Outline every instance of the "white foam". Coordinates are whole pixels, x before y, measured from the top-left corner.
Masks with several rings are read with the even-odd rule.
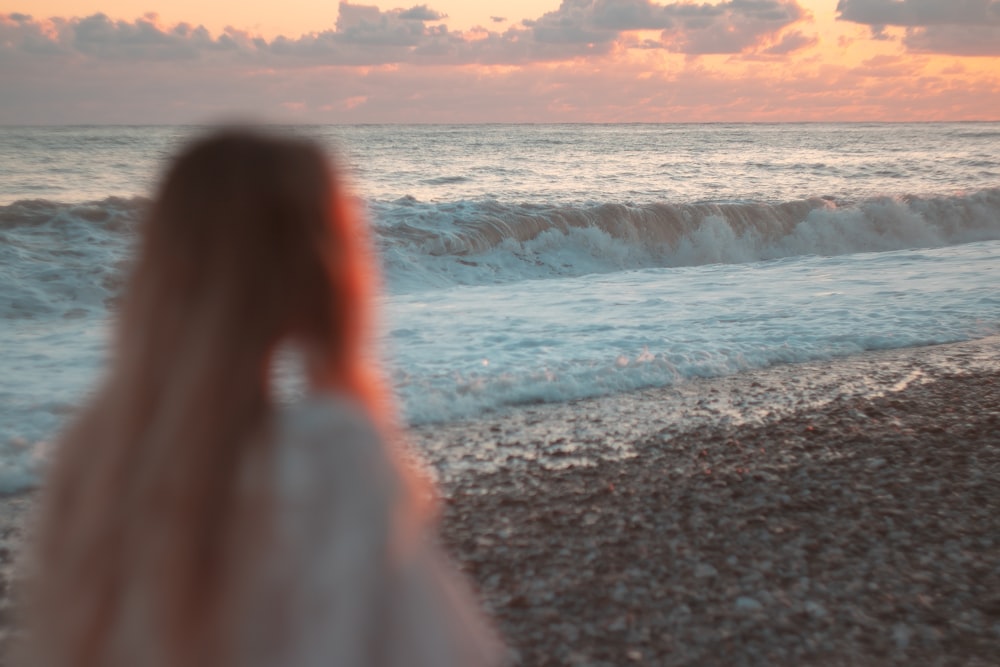
[[[846,356],[864,351],[959,341],[991,335],[1000,330],[1000,241],[991,241],[944,248],[855,254],[830,257],[805,256],[751,264],[656,268],[581,277],[552,278],[508,286],[468,286],[389,296],[385,304],[393,377],[411,422],[435,421],[476,414],[506,404],[565,400],[670,384],[687,378],[726,375],[753,368]]]
[[[505,206],[495,202],[434,205],[409,202],[403,207],[378,207],[380,240],[390,291],[401,292],[439,288],[450,284],[483,285],[555,277],[568,277],[652,267],[693,266],[716,263],[736,264],[809,255],[825,256],[937,247],[1000,238],[1000,188],[964,195],[923,199],[914,197],[878,198],[841,206],[820,198],[775,205],[758,203],[708,204],[658,204],[638,207],[603,205],[586,208]]]

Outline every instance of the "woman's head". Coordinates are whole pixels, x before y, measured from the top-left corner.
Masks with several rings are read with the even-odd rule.
[[[218,131],[192,144],[178,156],[167,173],[145,224],[130,291],[123,306],[119,343],[128,351],[132,337],[140,337],[138,354],[169,354],[167,349],[149,350],[151,337],[168,349],[195,335],[202,344],[215,342],[215,353],[241,353],[235,363],[245,364],[255,356],[264,363],[278,341],[289,338],[308,348],[319,380],[332,384],[350,383],[365,333],[371,280],[363,225],[358,222],[323,152],[312,143],[245,128]]]

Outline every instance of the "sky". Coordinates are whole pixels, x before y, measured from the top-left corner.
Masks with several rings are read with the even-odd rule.
[[[306,123],[904,121],[1000,120],[1000,0],[527,0],[454,0],[350,2],[295,0],[263,3],[245,0],[0,0],[0,124],[95,124],[198,123],[229,119]]]

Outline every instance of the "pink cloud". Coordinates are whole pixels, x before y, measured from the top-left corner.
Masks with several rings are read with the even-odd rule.
[[[120,59],[132,61],[203,60],[223,55],[251,60],[265,60],[273,67],[296,66],[295,60],[324,65],[373,65],[408,62],[439,65],[492,64],[521,64],[558,61],[609,53],[615,43],[627,44],[623,32],[644,29],[664,30],[661,46],[675,52],[694,54],[737,53],[771,41],[781,30],[806,16],[794,0],[733,0],[716,5],[683,3],[659,4],[645,0],[564,0],[559,9],[501,32],[481,29],[474,38],[441,25],[427,25],[444,15],[424,5],[382,12],[378,7],[341,2],[336,27],[291,38],[283,36],[268,41],[233,28],[214,38],[205,28],[184,23],[169,27],[161,26],[152,15],[129,22],[111,19],[102,13],[83,18],[39,20],[15,13],[4,18],[0,27],[3,38],[0,55],[46,50],[74,57],[85,56],[108,60]]]
[[[1000,106],[1000,74],[975,80],[922,79],[926,58],[870,62],[856,69],[823,63],[818,49],[805,59],[792,56],[818,43],[806,30],[810,16],[789,0],[734,0],[715,4],[657,3],[646,0],[567,0],[556,11],[500,32],[483,28],[467,34],[436,24],[438,13],[426,5],[391,11],[344,2],[338,23],[329,30],[268,40],[231,27],[216,35],[192,24],[163,25],[152,15],[132,21],[117,21],[100,14],[85,18],[38,20],[22,14],[0,15],[0,64],[6,73],[0,123],[158,123],[199,122],[251,111],[256,117],[307,122],[495,122],[867,119],[934,117],[934,100],[954,118],[991,118]],[[631,31],[636,25],[651,29],[659,38]]]

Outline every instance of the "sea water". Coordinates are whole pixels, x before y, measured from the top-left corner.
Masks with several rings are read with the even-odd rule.
[[[933,124],[338,126],[285,128],[330,145],[367,211],[382,264],[381,347],[387,372],[408,424],[448,421],[501,411],[512,405],[601,396],[785,364],[810,363],[869,351],[977,339],[1000,331],[1000,123]],[[107,353],[108,329],[147,198],[169,156],[200,127],[6,127],[0,135],[0,492],[33,486],[51,453],[48,443],[98,378]]]

